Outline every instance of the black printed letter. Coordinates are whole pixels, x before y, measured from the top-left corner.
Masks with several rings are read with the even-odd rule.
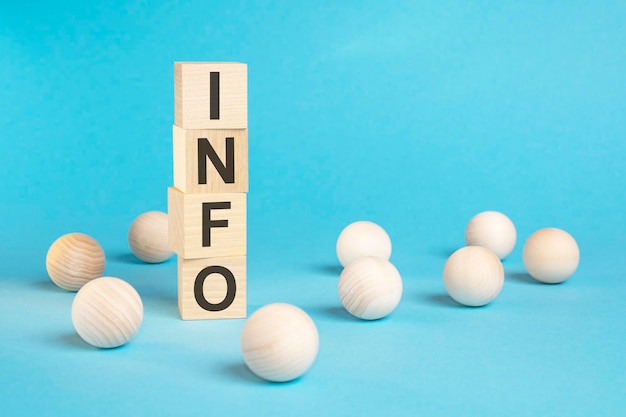
[[[231,305],[235,298],[236,292],[236,284],[235,277],[229,269],[221,266],[209,266],[200,271],[197,276],[194,285],[194,294],[196,301],[200,307],[208,311],[221,311],[226,309]],[[203,289],[204,281],[212,273],[216,273],[221,275],[225,278],[227,285],[227,291],[224,298],[220,303],[214,304],[210,302],[204,297]]]
[[[207,184],[207,156],[218,172],[225,183],[230,184],[235,183],[235,169],[234,146],[234,137],[226,137],[225,139],[226,157],[225,165],[220,159],[216,152],[209,142],[207,138],[198,138],[198,184]]]
[[[220,116],[220,109],[219,102],[220,94],[219,90],[220,82],[219,83],[220,76],[220,72],[211,72],[210,75],[210,120],[219,120]]]
[[[211,228],[216,227],[228,227],[228,220],[211,220],[211,209],[231,209],[231,202],[209,202],[207,203],[203,203],[202,212],[202,235],[203,247],[211,247]]]

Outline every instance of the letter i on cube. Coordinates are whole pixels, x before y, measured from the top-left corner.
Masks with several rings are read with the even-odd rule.
[[[177,62],[174,66],[175,82],[175,122],[173,132],[174,185],[168,189],[169,239],[170,248],[178,254],[178,301],[181,317],[185,320],[231,318],[246,318],[246,194],[248,190],[247,72],[247,65],[238,63]]]

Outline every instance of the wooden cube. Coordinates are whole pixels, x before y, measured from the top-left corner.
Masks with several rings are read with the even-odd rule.
[[[175,79],[175,124],[186,129],[247,129],[247,65],[239,63],[183,62],[176,62],[174,67]]]
[[[246,317],[246,257],[242,256],[226,257],[188,260],[178,257],[178,301],[180,313],[183,320],[242,318]]]
[[[247,129],[231,130],[208,130],[184,129],[173,125],[174,182],[174,186],[184,193],[243,193],[248,191],[248,162]]]
[[[240,256],[246,254],[246,193],[192,194],[186,194],[171,186],[168,190],[168,220],[169,245],[172,250],[185,259],[192,259],[231,256]]]

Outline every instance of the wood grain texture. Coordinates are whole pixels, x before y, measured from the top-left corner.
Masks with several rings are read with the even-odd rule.
[[[359,258],[369,256],[379,257],[388,260],[392,252],[392,243],[387,233],[381,226],[369,221],[358,221],[350,224],[343,229],[336,243],[336,251],[338,259],[344,267]]]
[[[488,249],[478,246],[466,246],[454,252],[448,259],[444,267],[443,276],[444,285],[448,293],[454,300],[463,305],[475,307],[487,304],[497,297],[501,290],[504,282],[504,270],[501,262],[497,255]]]
[[[280,303],[265,306],[254,312],[246,322],[241,335],[241,348],[244,361],[251,371],[263,379],[276,382],[284,382],[292,380],[301,376],[310,368],[317,356],[319,345],[319,338],[317,329],[312,319],[302,310],[292,305]]]
[[[200,62],[176,62],[174,66],[175,80],[175,124],[186,129],[244,129],[248,128],[247,97],[247,65],[242,63]],[[210,118],[210,72],[219,72],[219,105],[220,113],[218,121]]]
[[[246,256],[237,256],[235,257],[224,257],[201,259],[184,259],[178,256],[178,301],[180,314],[183,320],[246,318]],[[236,283],[235,295],[230,306],[220,311],[209,311],[201,307],[195,294],[195,286],[199,274],[208,267],[214,266],[223,267],[232,273]],[[218,273],[212,273],[205,278],[202,285],[202,297],[212,304],[218,304],[224,301],[228,292],[228,285],[225,276]]]
[[[246,254],[246,193],[206,194],[186,194],[172,186],[168,190],[169,244],[172,250],[185,259],[193,259],[228,256],[241,256]],[[203,222],[203,203],[230,203],[230,209],[219,209],[211,210],[211,221],[227,221],[227,227],[211,227]],[[210,229],[211,246],[203,246],[203,234],[206,233],[205,229]]]
[[[382,318],[390,314],[397,306],[401,300],[403,289],[402,279],[397,269],[388,261],[381,258],[368,256],[360,258],[348,264],[341,273],[338,285],[338,291],[341,302],[348,312],[356,317],[367,320],[374,320]]]
[[[499,212],[491,211],[485,211],[474,216],[468,223],[465,234],[465,241],[468,246],[481,246],[491,250],[501,259],[506,258],[514,249],[516,242],[516,230],[512,221],[505,215]]]
[[[174,186],[184,193],[243,193],[248,191],[248,129],[215,130],[203,129],[184,129],[174,125],[173,128]],[[198,159],[198,141],[201,137],[206,139],[218,156],[222,164],[227,165],[226,150],[226,138],[233,138],[234,146],[234,182],[227,183],[216,168],[205,155],[204,159],[206,163],[206,184],[199,184],[199,173],[200,169]]]
[[[85,284],[90,281],[101,276],[104,271],[106,263],[104,251],[98,242],[88,235],[81,233],[69,233],[59,238],[52,244],[47,253],[46,260],[46,268],[50,278],[55,284],[64,289],[70,291],[77,291]]]
[[[135,219],[129,228],[128,237],[129,245],[133,254],[143,261],[150,263],[159,263],[168,260],[173,254],[169,247],[168,234],[168,218],[167,214],[159,211],[151,211],[142,214]]]
[[[579,248],[576,241],[570,234],[563,230],[555,228],[544,228],[533,233],[527,240],[523,249],[523,262],[528,273],[535,279],[543,283],[554,284],[562,282],[566,280],[575,272],[579,265],[580,255]]]
[[[101,348],[115,348],[128,342],[136,333],[141,325],[143,317],[143,305],[140,297],[136,290],[128,283],[118,278],[110,277],[103,277],[91,281],[83,286],[74,299],[72,306],[72,321],[76,330],[82,339],[93,346]]]

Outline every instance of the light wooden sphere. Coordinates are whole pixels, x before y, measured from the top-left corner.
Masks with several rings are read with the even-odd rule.
[[[50,278],[55,284],[64,289],[70,291],[77,291],[85,284],[93,279],[101,276],[104,271],[106,262],[104,251],[97,241],[88,235],[80,233],[72,233],[61,236],[50,247],[47,253],[46,260],[46,268]]]
[[[403,289],[402,279],[397,269],[387,260],[375,257],[363,257],[352,262],[344,268],[340,276],[338,287],[339,296],[343,305],[349,313],[356,317],[367,320],[374,320],[382,318],[390,314],[397,306],[401,300]]]
[[[580,257],[579,248],[576,241],[570,234],[563,230],[556,228],[545,228],[537,231],[528,238],[523,249],[523,262],[528,273],[535,279],[541,282],[551,284],[559,283],[568,279],[576,270],[578,266]]]
[[[244,325],[241,336],[241,348],[244,361],[251,371],[258,376],[268,381],[279,382],[289,381],[299,377],[309,369],[317,356],[319,344],[318,332],[313,321],[304,311],[290,304],[277,303],[262,307],[251,315]]]
[[[131,225],[128,234],[128,240],[131,250],[137,258],[145,262],[152,263],[159,263],[168,260],[173,254],[169,247],[168,238],[168,214],[158,211],[151,211],[142,214],[135,219]]]
[[[72,322],[79,336],[88,343],[99,348],[114,348],[126,344],[136,333],[141,325],[143,317],[143,307],[141,299],[136,290],[128,283],[118,278],[110,277],[101,277],[86,284],[79,290],[74,299],[72,306]]]
[[[336,244],[336,250],[339,261],[344,266],[359,258],[367,256],[373,256],[382,258],[386,260],[390,258],[392,250],[391,240],[385,230],[377,224],[367,221],[357,221],[344,228],[339,237]]]
[[[443,281],[448,294],[456,301],[461,304],[474,307],[486,305],[498,296],[504,283],[504,269],[498,256],[488,249],[478,246],[466,246],[454,252],[446,262],[443,273]]]
[[[506,258],[514,249],[516,242],[516,230],[512,221],[505,215],[499,212],[493,211],[485,211],[474,216],[469,222],[466,228],[465,235],[465,241],[468,246],[481,246],[491,250],[501,259]]]

